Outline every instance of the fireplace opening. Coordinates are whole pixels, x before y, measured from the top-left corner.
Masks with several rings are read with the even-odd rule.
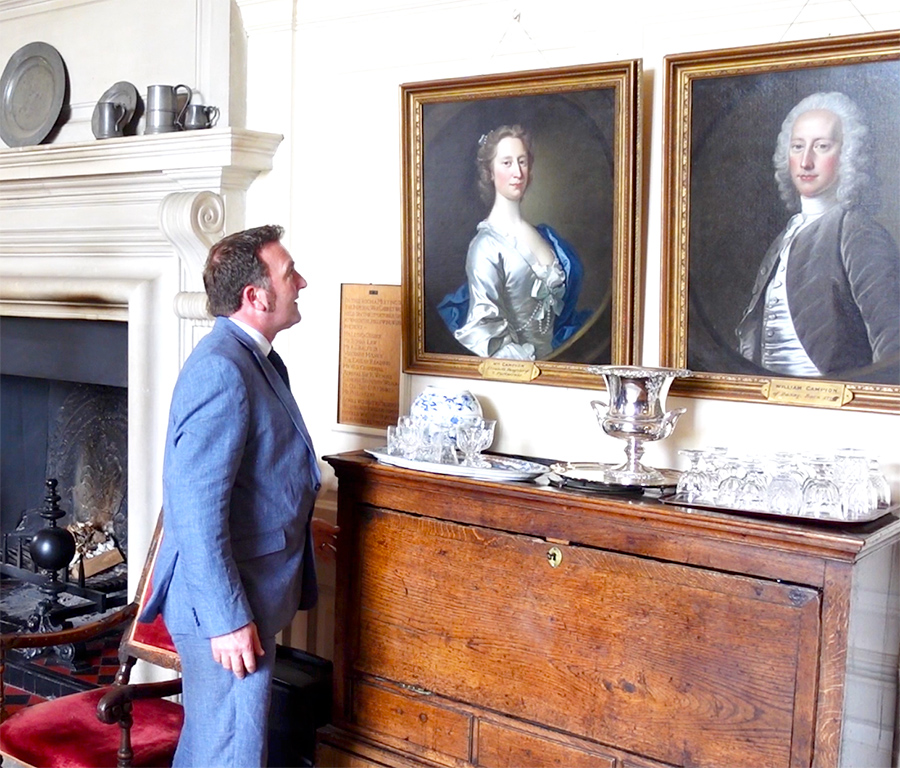
[[[45,483],[50,477],[58,480],[59,506],[67,514],[58,523],[75,528],[81,551],[112,546],[127,554],[127,324],[108,321],[5,317],[0,322],[0,521],[5,536],[4,555],[10,555],[9,547],[18,548],[14,556],[27,556],[27,539],[45,524],[39,515],[46,491]],[[97,542],[102,531],[112,543]]]

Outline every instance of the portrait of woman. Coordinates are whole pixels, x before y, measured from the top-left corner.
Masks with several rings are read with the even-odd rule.
[[[801,99],[784,119],[774,152],[775,180],[789,211],[797,211],[766,252],[758,271],[752,295],[736,330],[740,355],[773,373],[790,376],[838,378],[852,374],[858,378],[900,384],[900,253],[892,235],[859,205],[859,197],[869,178],[868,129],[863,114],[855,102],[842,92],[818,92]]]
[[[523,215],[521,205],[533,178],[534,152],[530,134],[521,125],[502,125],[479,137],[476,158],[479,190],[483,201],[489,207],[487,216],[479,222],[466,254],[466,282],[440,302],[438,310],[459,343],[478,356],[522,360],[542,360],[575,334],[590,316],[590,311],[577,309],[584,269],[574,249],[551,227],[545,224],[532,225]]]
[[[616,90],[605,85],[584,90],[481,98],[428,101],[421,106],[421,121],[421,186],[410,191],[409,221],[420,225],[421,247],[412,252],[413,281],[422,285],[417,296],[415,349],[432,363],[434,355],[448,356],[447,365],[456,368],[488,358],[542,362],[541,372],[554,372],[575,364],[603,364],[611,361],[615,263],[630,270],[626,256],[616,250],[616,227],[622,227],[628,207],[613,182],[617,163],[628,167],[621,155],[627,144],[616,143]],[[629,312],[630,294],[616,297],[623,317]]]

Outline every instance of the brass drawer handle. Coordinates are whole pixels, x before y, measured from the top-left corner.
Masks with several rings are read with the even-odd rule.
[[[551,567],[556,568],[561,564],[563,556],[561,551],[558,547],[554,546],[547,551],[547,559]]]

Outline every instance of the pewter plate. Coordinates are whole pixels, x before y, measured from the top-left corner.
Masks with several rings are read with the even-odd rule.
[[[490,467],[475,467],[419,461],[388,454],[386,446],[378,449],[366,449],[367,453],[376,458],[379,462],[402,468],[481,480],[508,481],[522,481],[531,480],[547,473],[550,469],[545,465],[520,459],[485,454],[481,457],[489,463]]]
[[[751,510],[722,506],[711,504],[685,501],[683,497],[676,493],[660,495],[659,501],[663,503],[696,509],[727,513],[770,518],[776,518],[782,520],[800,520],[830,525],[854,525],[871,522],[889,514],[900,511],[900,503],[881,509],[871,510],[864,518],[853,520],[831,518],[827,519],[802,514],[796,515],[787,515],[773,511]]]
[[[99,103],[115,103],[123,105],[126,111],[121,126],[128,126],[134,116],[138,99],[138,93],[136,88],[132,83],[125,81],[119,81],[108,88],[102,95],[95,106],[92,116],[92,131],[96,139],[101,137],[99,118]]]
[[[58,120],[64,101],[66,89],[66,72],[64,62],[58,51],[51,45],[41,42],[36,42],[25,45],[15,52],[9,60],[0,78],[0,137],[9,148],[40,144],[49,134]]]

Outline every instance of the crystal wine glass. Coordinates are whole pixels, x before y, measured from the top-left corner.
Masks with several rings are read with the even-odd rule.
[[[823,519],[841,520],[842,511],[840,491],[832,479],[833,473],[833,463],[831,459],[822,456],[811,458],[809,462],[813,472],[812,477],[808,479],[803,489],[803,513],[808,516]]]
[[[458,426],[456,439],[458,448],[462,451],[464,456],[462,464],[468,467],[490,467],[489,463],[480,456],[481,452],[489,447],[493,441],[496,420],[479,419]]]
[[[768,481],[761,462],[751,458],[748,462],[746,472],[740,483],[736,503],[739,508],[752,511],[766,511],[768,507]]]
[[[727,447],[715,446],[706,448],[702,451],[702,455],[700,461],[700,469],[708,476],[708,484],[707,489],[702,500],[709,503],[715,503],[716,492],[728,458],[728,451]]]
[[[419,431],[418,426],[412,417],[405,415],[399,417],[394,435],[394,439],[396,444],[397,455],[410,459],[415,459],[418,451],[419,439]]]
[[[834,461],[835,473],[835,482],[840,490],[843,515],[844,519],[852,521],[864,520],[869,510],[868,460],[863,450],[856,448],[842,448],[836,452]]]
[[[799,453],[787,451],[775,452],[773,459],[773,469],[771,473],[772,478],[782,472],[787,471],[797,482],[802,487],[808,475],[805,466],[805,457]]]
[[[787,460],[780,464],[767,488],[767,496],[768,510],[775,513],[785,515],[799,515],[801,511],[803,498],[802,487],[795,472],[793,461]]]
[[[396,456],[402,455],[402,452],[396,425],[389,425],[386,429],[387,452],[389,455]]]
[[[706,452],[699,449],[682,449],[677,452],[690,460],[690,467],[680,474],[676,487],[676,493],[686,502],[697,502],[709,498],[712,486],[712,481],[709,475],[700,468],[700,463]]]
[[[877,459],[870,459],[868,469],[869,504],[871,509],[886,509],[890,506],[891,494],[890,487],[884,475],[880,469],[879,463]]]
[[[736,507],[738,495],[743,474],[742,463],[738,460],[733,458],[725,461],[719,474],[720,478],[715,495],[715,501],[717,505],[727,507]]]
[[[441,463],[443,447],[443,436],[439,429],[430,429],[428,424],[423,424],[419,431],[419,440],[417,450],[416,458],[421,461],[432,463]]]

